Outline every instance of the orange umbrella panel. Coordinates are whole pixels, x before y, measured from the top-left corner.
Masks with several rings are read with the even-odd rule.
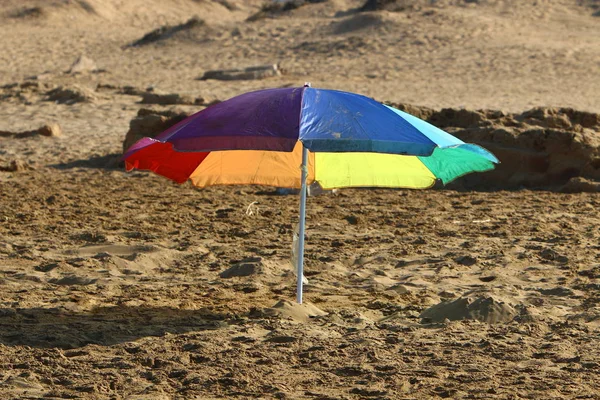
[[[198,187],[203,187],[215,185],[261,185],[288,188],[301,188],[300,168],[301,164],[302,145],[299,141],[292,152],[260,151],[248,150],[214,151],[209,154],[192,173],[189,177],[193,184]],[[307,184],[311,184],[315,179],[315,153],[309,153],[308,172]]]

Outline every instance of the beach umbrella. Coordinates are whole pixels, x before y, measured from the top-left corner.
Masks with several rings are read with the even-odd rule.
[[[189,117],[153,138],[142,138],[128,149],[123,156],[127,170],[138,169],[149,170],[180,183],[190,180],[197,187],[216,185],[251,184],[300,189],[300,206],[297,278],[297,302],[302,304],[304,243],[307,185],[317,181],[324,189],[355,187],[427,188],[439,181],[445,184],[468,173],[492,170],[498,161],[494,155],[480,146],[468,144],[416,117],[358,94],[341,91],[313,88],[308,83],[304,87],[267,89],[246,93],[209,107]]]

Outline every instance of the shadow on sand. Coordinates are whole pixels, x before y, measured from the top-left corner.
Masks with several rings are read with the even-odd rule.
[[[236,323],[239,319],[230,313],[222,314],[207,310],[184,310],[165,307],[101,307],[86,313],[79,313],[57,308],[42,308],[16,309],[6,308],[0,309],[0,343],[11,346],[23,345],[38,348],[51,348],[72,349],[94,344],[107,346],[132,341],[149,336],[162,336],[166,333],[184,333],[194,331],[216,330]]]
[[[120,169],[124,168],[124,162],[121,161],[122,153],[114,153],[106,155],[98,156],[91,156],[93,157],[68,162],[50,165],[52,167],[58,169],[87,168],[98,169]]]

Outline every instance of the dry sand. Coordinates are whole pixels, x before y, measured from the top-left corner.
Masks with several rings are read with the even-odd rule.
[[[364,1],[332,0],[286,12],[257,14],[263,1],[155,0],[3,0],[0,6],[0,398],[183,399],[199,398],[361,399],[498,398],[505,399],[600,398],[600,195],[596,193],[562,193],[543,190],[348,190],[309,199],[306,305],[294,305],[294,278],[289,260],[298,199],[294,196],[276,196],[270,188],[244,187],[196,189],[143,172],[125,173],[116,163],[125,135],[149,86],[157,93],[177,94],[179,105],[154,105],[157,110],[197,111],[212,101],[254,89],[304,84],[359,92],[386,101],[435,108],[500,110],[506,115],[540,107],[570,107],[593,118],[587,125],[571,115],[560,128],[585,145],[589,179],[600,170],[598,154],[600,99],[600,1],[566,0],[395,1],[398,11],[356,12]],[[283,74],[268,79],[232,81],[198,80],[207,70],[245,67],[278,63]],[[558,164],[581,154],[548,148],[536,138],[530,149],[552,152]],[[155,41],[131,46],[145,36]]]

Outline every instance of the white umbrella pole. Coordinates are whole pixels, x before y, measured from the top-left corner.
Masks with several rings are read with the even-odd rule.
[[[302,151],[301,180],[300,203],[299,230],[298,256],[297,263],[298,261],[297,270],[297,303],[302,305],[303,293],[303,269],[304,253],[305,231],[306,202],[307,192],[307,184],[306,184],[308,172],[308,149],[303,146]]]

